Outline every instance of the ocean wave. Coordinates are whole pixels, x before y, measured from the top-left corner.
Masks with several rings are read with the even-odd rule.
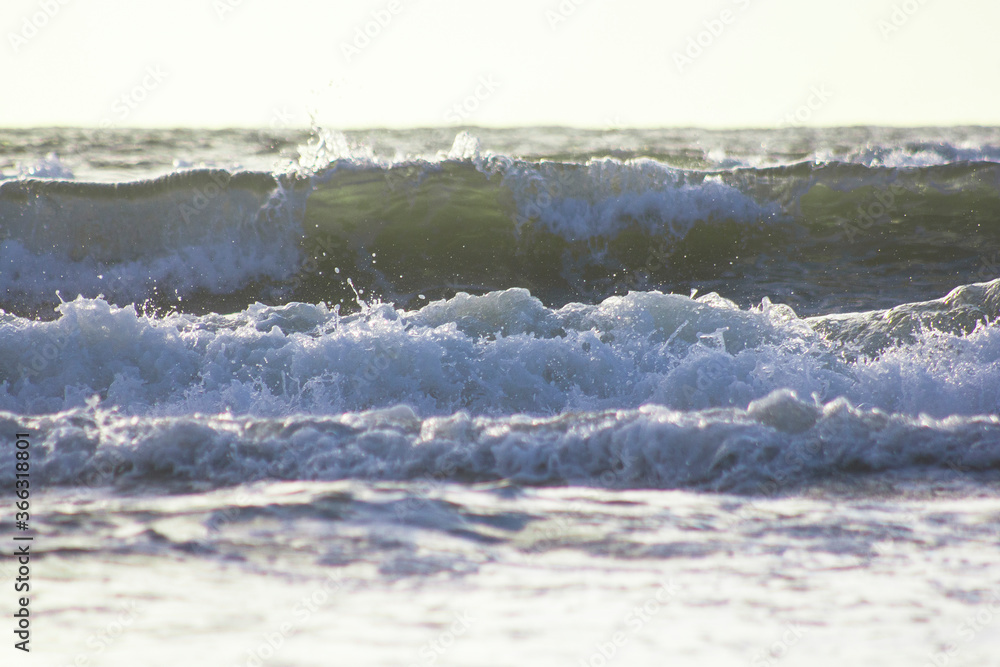
[[[857,404],[910,415],[970,415],[994,413],[1000,403],[1000,335],[994,323],[1000,307],[1000,282],[962,288],[941,301],[906,305],[892,310],[800,319],[790,308],[765,302],[747,311],[714,294],[696,297],[640,291],[591,305],[576,303],[551,309],[522,288],[476,296],[464,294],[408,312],[383,303],[346,317],[322,304],[255,305],[234,315],[141,315],[133,307],[117,308],[104,301],[80,299],[59,305],[60,318],[46,322],[0,314],[0,409],[26,413],[51,413],[84,406],[93,398],[135,416],[222,413],[280,416],[298,413],[330,414],[407,404],[426,416],[466,411],[476,414],[539,414],[633,408],[650,402],[681,410],[745,406],[785,388],[824,404],[841,396]]]
[[[931,419],[857,408],[841,398],[819,406],[780,389],[744,408],[681,412],[651,404],[637,409],[566,414],[551,418],[471,416],[464,412],[422,419],[407,405],[331,417],[245,418],[194,415],[165,418],[127,418],[104,410],[83,409],[37,418],[0,414],[4,450],[11,449],[16,428],[34,433],[34,464],[50,485],[83,487],[168,485],[174,488],[234,485],[265,480],[413,480],[432,483],[507,480],[523,484],[566,484],[624,488],[693,488],[751,493],[772,493],[813,483],[895,473],[993,475],[1000,471],[1000,421],[995,417]]]
[[[59,305],[59,319],[43,322],[0,312],[0,425],[5,432],[28,428],[36,434],[38,463],[52,484],[76,485],[103,474],[105,483],[155,482],[233,484],[264,479],[412,479],[430,475],[457,481],[506,479],[537,484],[606,484],[662,488],[693,487],[753,492],[769,480],[798,485],[835,476],[922,468],[992,472],[1000,463],[1000,331],[1000,281],[961,287],[942,299],[880,311],[801,318],[789,307],[766,302],[746,310],[712,293],[698,298],[648,291],[552,309],[523,289],[460,295],[410,311],[377,302],[347,316],[322,304],[254,305],[233,315],[149,314],[82,297]]]
[[[25,312],[51,309],[59,293],[101,295],[120,303],[138,303],[160,294],[169,294],[174,302],[198,293],[223,294],[242,290],[248,282],[291,276],[296,269],[305,191],[268,174],[247,172],[233,174],[222,170],[195,170],[178,172],[156,180],[112,184],[34,180],[9,181],[0,185],[0,220],[3,224],[0,248],[0,281],[5,293],[3,306]]]
[[[0,183],[0,263],[1,307],[23,314],[43,315],[65,298],[101,296],[118,305],[149,302],[153,307],[197,313],[244,308],[254,302],[323,301],[353,310],[358,294],[412,307],[459,292],[526,287],[548,304],[561,305],[576,300],[591,303],[632,290],[688,291],[693,288],[722,291],[744,304],[797,291],[806,297],[795,305],[805,312],[824,313],[842,290],[873,306],[916,299],[951,286],[996,278],[995,261],[982,251],[1000,242],[1000,165],[990,162],[957,162],[935,166],[897,168],[838,162],[717,170],[680,169],[652,159],[593,158],[582,162],[530,161],[484,152],[469,135],[460,135],[451,151],[426,160],[386,160],[347,145],[315,146],[310,164],[282,174],[191,169],[148,181],[108,184],[53,180],[17,180]],[[886,282],[866,296],[865,284],[919,266],[924,286],[912,292]]]

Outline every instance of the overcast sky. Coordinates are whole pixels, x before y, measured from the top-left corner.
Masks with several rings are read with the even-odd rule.
[[[468,125],[505,126],[519,125],[760,127],[789,122],[807,125],[1000,125],[999,50],[995,47],[1000,11],[997,0],[707,0],[368,0],[323,2],[296,0],[2,0],[0,56],[0,126],[308,126],[310,110],[323,127],[340,128]]]

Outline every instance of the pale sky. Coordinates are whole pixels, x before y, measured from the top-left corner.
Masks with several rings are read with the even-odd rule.
[[[310,109],[322,127],[343,129],[371,127],[564,125],[586,127],[758,127],[790,122],[806,125],[1000,125],[999,51],[995,47],[1000,14],[997,0],[714,0],[706,2],[663,0],[378,0],[320,2],[299,0],[5,0],[0,15],[0,127],[65,126],[217,127],[308,126]]]

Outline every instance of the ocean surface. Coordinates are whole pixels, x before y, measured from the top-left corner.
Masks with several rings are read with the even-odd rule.
[[[772,130],[425,129],[342,133],[325,130],[0,130],[0,500],[12,515],[16,434],[28,433],[32,450],[32,664],[174,666],[479,665],[989,665],[1000,649],[1000,128],[787,128]],[[13,627],[15,564],[5,559],[0,609]],[[0,528],[5,551],[22,532],[5,518]]]

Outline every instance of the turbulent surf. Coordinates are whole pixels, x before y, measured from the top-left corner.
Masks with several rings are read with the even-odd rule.
[[[345,631],[344,618],[374,629],[399,608],[414,620],[433,617],[452,585],[466,597],[488,593],[507,647],[531,635],[534,614],[561,618],[598,574],[607,600],[639,586],[677,597],[672,629],[709,610],[701,628],[716,627],[718,607],[776,623],[789,608],[818,631],[837,613],[840,627],[858,623],[855,643],[836,638],[815,654],[883,642],[883,622],[907,629],[931,598],[954,620],[978,602],[995,544],[1000,454],[1000,131],[990,128],[709,131],[536,129],[335,132],[2,130],[0,145],[0,457],[14,462],[16,439],[30,435],[32,470],[44,484],[37,551],[71,583],[45,607],[75,613],[110,563],[133,600],[174,599],[173,581],[189,580],[240,615],[243,590],[281,600],[287,585],[331,592],[331,612],[301,632],[339,632],[402,665],[415,661],[410,639]],[[915,664],[950,639],[941,623],[921,627],[903,664]],[[66,647],[85,642],[88,617],[77,614]],[[745,663],[757,635],[724,649]],[[789,590],[761,589],[780,570]],[[904,581],[886,593],[870,577]],[[838,611],[849,593],[866,599]],[[854,613],[867,604],[878,624]],[[587,615],[586,633],[604,632]],[[416,582],[399,597],[398,582]]]

